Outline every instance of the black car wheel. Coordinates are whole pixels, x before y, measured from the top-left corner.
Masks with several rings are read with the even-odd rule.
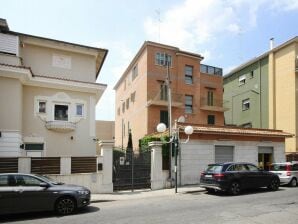
[[[70,214],[74,212],[76,208],[76,205],[75,200],[69,197],[65,197],[57,200],[55,207],[56,212],[60,215],[66,215]]]
[[[209,194],[212,194],[216,192],[214,189],[210,188],[205,188]]]
[[[232,182],[229,189],[230,194],[234,195],[238,195],[240,193],[241,189],[240,184],[237,182]]]
[[[297,185],[297,181],[294,177],[289,184],[290,187],[296,187]]]
[[[273,178],[273,180],[272,178],[268,187],[268,189],[272,190],[273,191],[277,191],[279,188],[280,182],[278,178]]]

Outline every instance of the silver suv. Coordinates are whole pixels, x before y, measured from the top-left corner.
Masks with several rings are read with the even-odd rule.
[[[297,186],[298,174],[298,161],[292,161],[294,162],[275,163],[271,164],[270,168],[270,172],[275,173],[279,176],[280,180],[280,184],[287,184],[292,187],[296,187]]]

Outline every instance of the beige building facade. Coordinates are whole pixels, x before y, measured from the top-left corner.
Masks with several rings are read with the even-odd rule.
[[[103,49],[86,46],[10,31],[5,20],[1,19],[0,24],[0,131],[0,156],[96,156],[96,136],[95,107],[106,88],[105,84],[95,83],[108,51]]]

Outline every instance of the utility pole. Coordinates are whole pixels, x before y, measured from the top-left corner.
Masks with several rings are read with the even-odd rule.
[[[172,135],[172,103],[171,86],[170,80],[169,61],[168,56],[166,53],[165,58],[167,69],[167,73],[166,80],[165,82],[168,90],[167,94],[168,104],[168,124],[169,136],[171,139]],[[172,143],[170,143],[169,156],[169,178],[171,181],[171,187],[172,185]]]

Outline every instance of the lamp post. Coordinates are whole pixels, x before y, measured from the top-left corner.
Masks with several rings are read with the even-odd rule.
[[[174,168],[175,178],[175,193],[177,193],[177,172],[177,152],[179,144],[182,143],[184,144],[188,142],[189,141],[189,137],[193,132],[193,127],[191,126],[186,126],[184,130],[185,133],[188,137],[186,141],[182,142],[179,141],[179,128],[177,125],[177,120],[175,120],[174,128],[173,129],[171,133],[172,133],[172,135],[169,142],[165,142],[168,143],[174,143],[174,148],[175,164]],[[166,125],[163,123],[161,123],[157,125],[157,130],[160,134],[161,133],[166,131]],[[170,156],[172,156],[171,154]],[[171,170],[171,167],[170,168]]]

